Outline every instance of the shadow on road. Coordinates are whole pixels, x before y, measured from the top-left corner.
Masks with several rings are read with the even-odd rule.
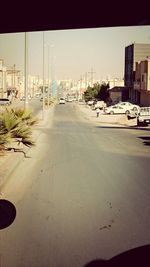
[[[132,130],[130,129],[135,130],[141,130],[144,131],[142,130],[149,131],[150,131],[150,128],[141,127],[133,126],[126,126],[128,127],[124,126],[96,126],[96,128],[112,129],[120,129],[125,130],[129,129]]]
[[[141,137],[137,137],[139,138],[145,141],[142,143],[147,146],[150,146],[150,136],[139,136]]]
[[[97,259],[90,262],[83,266],[84,267],[101,267],[105,266],[112,267],[118,267],[137,266],[146,267],[150,266],[150,245],[146,245],[144,246],[138,247],[127,251],[117,255],[109,260],[107,260]]]

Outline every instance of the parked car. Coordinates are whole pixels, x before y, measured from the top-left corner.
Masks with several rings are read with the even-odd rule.
[[[90,106],[92,106],[94,104],[94,100],[90,100],[86,103]]]
[[[145,125],[145,126],[149,124],[150,124],[150,107],[140,107],[140,109],[138,111],[132,110],[128,117],[129,117],[129,119],[133,118],[137,118],[137,121],[138,125]]]
[[[119,102],[117,105],[127,108],[128,110],[132,110],[136,111],[140,109],[140,106],[139,106],[135,104],[133,104],[129,102]]]
[[[101,109],[106,108],[107,105],[106,104],[104,101],[97,101],[97,103],[95,104],[93,109],[97,109],[97,108]]]
[[[129,110],[128,107],[123,106],[119,105],[112,105],[114,106],[110,106],[106,108],[104,109],[106,110],[104,110],[106,114],[130,114],[131,110],[130,112],[130,108]]]
[[[11,103],[10,99],[6,98],[0,98],[0,105],[10,105]]]
[[[61,97],[59,100],[59,104],[65,104],[65,99]]]

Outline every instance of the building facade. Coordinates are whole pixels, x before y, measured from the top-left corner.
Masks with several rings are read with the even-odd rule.
[[[116,104],[121,101],[128,101],[129,99],[129,89],[128,87],[120,86],[116,86],[110,89],[109,90],[109,96],[112,102],[110,103],[112,104]]]
[[[125,48],[125,57],[124,76],[124,82],[125,86],[129,87],[129,97],[132,102],[134,102],[138,103],[139,100],[137,96],[137,92],[134,87],[135,78],[136,64],[138,62],[144,60],[148,57],[150,57],[150,44],[146,44],[134,43],[126,47]]]
[[[134,86],[134,90],[136,99],[138,103],[142,106],[150,106],[150,59],[147,58],[147,59],[136,63],[135,77]]]
[[[15,69],[15,65],[12,67],[6,67],[4,64],[4,60],[0,59],[0,97],[3,98],[10,97],[12,95],[17,96],[18,93],[20,89],[20,71]]]

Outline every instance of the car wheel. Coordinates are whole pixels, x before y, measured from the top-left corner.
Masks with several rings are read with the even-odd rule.
[[[125,113],[126,115],[130,114],[130,111],[127,110]]]
[[[114,113],[114,111],[110,111],[110,114],[113,115]]]

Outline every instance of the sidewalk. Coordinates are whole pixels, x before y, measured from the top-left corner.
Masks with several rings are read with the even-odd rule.
[[[8,151],[4,156],[0,156],[0,194],[1,192],[2,187],[18,165],[24,158],[24,154],[20,152],[18,152]],[[45,109],[44,114],[41,110],[40,112],[37,117],[38,117],[39,121],[37,125],[33,127],[33,132],[32,137],[36,144],[37,141],[39,136],[40,136],[42,128],[44,128],[44,127],[52,122],[52,121],[49,119],[53,117],[54,107],[54,105],[52,105],[49,109]],[[24,147],[19,146],[18,148],[23,148],[23,149],[27,156],[29,150],[33,148]]]
[[[95,122],[99,124],[101,126],[109,126],[122,127],[137,126],[137,120],[136,118],[129,120],[128,120],[127,116],[123,114],[119,115],[120,114],[114,115],[100,114],[97,118],[96,111],[91,109],[90,107],[86,105],[82,105],[78,104],[78,107],[81,112],[85,115],[84,118],[91,121],[95,123]]]

